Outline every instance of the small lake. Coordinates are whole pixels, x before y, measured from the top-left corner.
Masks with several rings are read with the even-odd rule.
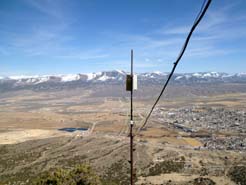
[[[89,129],[87,128],[75,128],[72,127],[68,128],[61,128],[57,130],[62,131],[71,132],[80,131],[86,131]]]

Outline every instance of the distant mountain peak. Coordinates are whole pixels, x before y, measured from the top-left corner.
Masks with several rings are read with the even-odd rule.
[[[69,88],[72,84],[75,88],[77,86],[86,85],[91,83],[95,84],[106,83],[111,84],[124,83],[125,77],[128,73],[122,70],[114,70],[110,71],[105,71],[92,73],[82,74],[84,73],[78,74],[52,75],[36,75],[30,76],[22,75],[18,76],[0,77],[0,88],[10,88],[22,87],[22,88],[35,86],[39,87],[39,86],[43,88],[45,86],[52,88],[52,84],[58,87],[61,83],[63,88],[68,84]],[[171,83],[185,84],[204,83],[221,83],[232,82],[246,83],[246,73],[229,74],[225,73],[215,72],[197,72],[195,73],[175,73],[171,79]],[[159,70],[154,72],[142,73],[138,73],[138,80],[140,84],[162,84],[167,78],[169,73],[160,72]]]

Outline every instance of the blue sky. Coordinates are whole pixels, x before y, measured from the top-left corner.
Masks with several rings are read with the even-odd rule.
[[[179,53],[190,27],[201,7],[203,0],[101,0],[0,0],[0,76],[10,75],[59,74],[95,72],[104,70],[121,69],[129,71],[130,49],[134,49],[135,71],[139,72],[156,71],[169,72],[174,61]],[[213,0],[208,12],[193,35],[185,54],[177,68],[177,72],[190,72],[213,71],[233,73],[238,72],[246,72],[246,0],[240,0]]]

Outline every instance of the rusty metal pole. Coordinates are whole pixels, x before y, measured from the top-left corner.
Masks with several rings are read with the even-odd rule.
[[[133,136],[134,138],[133,133],[133,50],[131,50],[131,79],[132,77],[131,84],[132,82],[131,87],[132,87],[131,90],[131,111],[130,128],[130,163],[131,167],[130,171],[131,175],[131,185],[134,185],[134,181],[133,166],[134,162],[133,161]]]

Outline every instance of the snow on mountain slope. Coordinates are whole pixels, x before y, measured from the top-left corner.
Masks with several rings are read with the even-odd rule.
[[[67,82],[79,80],[80,79],[80,75],[78,74],[70,74],[68,75],[62,75],[60,76],[61,78],[62,83],[63,82]]]
[[[87,73],[89,74],[85,74],[87,75],[87,79],[88,81],[93,79],[97,76],[96,73]]]
[[[114,70],[121,74],[127,74],[122,70]]]
[[[102,75],[102,72],[99,72],[95,73],[88,73],[86,74],[87,78],[87,81],[90,81],[96,79],[97,77]]]
[[[178,76],[174,79],[177,80],[179,80],[185,77],[183,76]]]
[[[202,77],[202,74],[198,73],[194,73],[193,75],[192,73],[192,76],[197,77]]]
[[[104,75],[100,77],[96,80],[103,81],[105,81],[111,78],[105,75]]]
[[[41,83],[43,83],[49,81],[50,77],[48,76],[43,76],[41,77],[40,77],[36,83],[36,84]]]
[[[95,73],[79,74],[58,75],[28,76],[23,75],[19,76],[0,77],[1,84],[5,83],[5,84],[9,82],[15,86],[24,86],[37,85],[51,82],[54,84],[75,82],[87,84],[85,83],[100,83],[104,82],[111,83],[116,83],[120,82],[121,83],[125,80],[126,72],[121,70],[114,70],[112,71],[107,71]],[[186,84],[195,83],[231,82],[241,82],[246,83],[246,73],[231,74],[214,72],[199,72],[195,73],[184,73],[174,74],[171,80],[174,83],[182,83]],[[156,71],[158,72],[144,73],[139,73],[138,75],[139,83],[150,83],[148,84],[154,83],[161,84],[168,78],[168,73],[163,73]]]
[[[157,74],[158,75],[162,75],[163,73],[159,71],[154,71],[153,73]]]

